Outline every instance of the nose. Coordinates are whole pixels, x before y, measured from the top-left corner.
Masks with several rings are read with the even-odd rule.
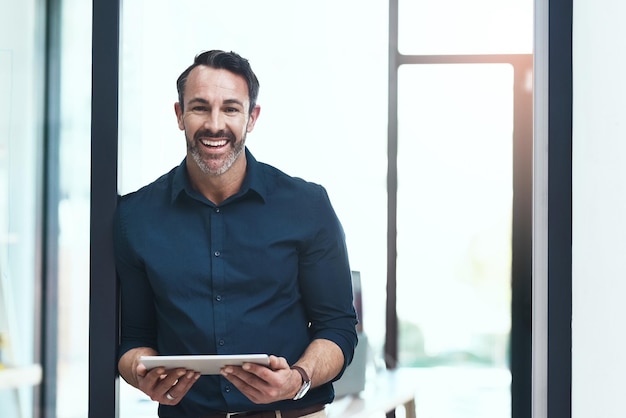
[[[209,112],[204,122],[204,127],[209,130],[213,132],[218,132],[225,129],[225,122],[224,116],[220,110],[216,109]]]

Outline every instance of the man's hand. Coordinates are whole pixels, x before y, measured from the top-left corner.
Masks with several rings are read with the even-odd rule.
[[[139,363],[136,370],[138,383],[138,388],[149,396],[153,400],[166,405],[175,405],[179,403],[200,376],[200,373],[182,368],[168,370],[160,367],[148,371],[143,364]]]
[[[302,379],[299,373],[291,369],[285,358],[282,357],[270,356],[270,362],[269,367],[252,363],[245,363],[241,366],[227,366],[221,370],[221,374],[234,385],[247,397],[256,404],[266,404],[286,399],[291,399],[295,396],[302,384]]]
[[[151,399],[165,405],[177,405],[191,387],[200,377],[200,373],[182,368],[165,370],[167,369],[160,367],[148,371],[145,366],[138,359],[143,355],[158,355],[156,351],[150,348],[144,347],[130,350],[123,355],[118,365],[121,376],[130,384],[147,394]]]

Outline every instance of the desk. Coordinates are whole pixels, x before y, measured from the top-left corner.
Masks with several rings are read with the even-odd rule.
[[[417,388],[413,378],[411,369],[399,369],[381,372],[374,378],[367,381],[364,391],[358,395],[350,395],[337,399],[327,407],[328,418],[379,418],[399,407],[404,407],[406,412],[406,418],[416,418],[415,397]]]

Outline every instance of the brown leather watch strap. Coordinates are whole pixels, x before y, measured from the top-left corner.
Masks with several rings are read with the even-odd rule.
[[[301,367],[296,365],[294,365],[290,367],[290,368],[297,371],[301,376],[304,383],[309,382],[310,382],[310,379],[308,375],[305,370]]]

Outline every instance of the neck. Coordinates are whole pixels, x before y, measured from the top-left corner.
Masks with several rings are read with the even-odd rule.
[[[204,173],[194,163],[188,164],[187,168],[192,187],[200,193],[210,201],[217,205],[221,204],[225,200],[239,191],[245,177],[247,163],[244,155],[242,153],[242,158],[238,158],[236,162],[224,173],[217,176]]]

